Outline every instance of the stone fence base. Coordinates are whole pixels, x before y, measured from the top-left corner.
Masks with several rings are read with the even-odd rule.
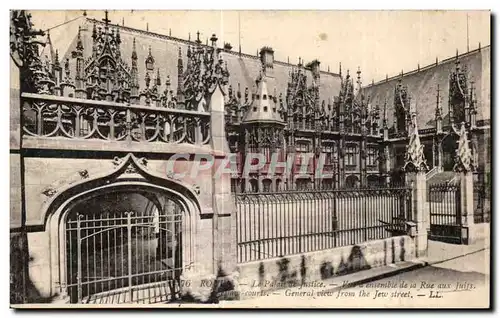
[[[414,239],[409,236],[398,236],[386,239],[370,241],[365,243],[337,248],[258,261],[238,265],[239,277],[240,299],[250,298],[260,296],[263,292],[302,286],[313,287],[322,280],[337,276],[345,275],[362,270],[370,269],[404,261],[416,260],[416,255]]]
[[[477,224],[471,224],[465,227],[468,231],[468,238],[466,242],[463,243],[467,244],[473,244],[479,241],[485,240],[490,238],[490,231],[491,223],[481,223]]]

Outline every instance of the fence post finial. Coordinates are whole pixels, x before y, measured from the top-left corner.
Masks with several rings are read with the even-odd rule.
[[[413,122],[413,128],[410,132],[410,138],[409,143],[406,149],[406,154],[405,163],[403,167],[403,171],[427,172],[429,169],[428,165],[427,165],[424,153],[424,145],[420,141],[418,129],[417,124],[416,116],[412,116]]]
[[[455,164],[453,169],[457,172],[469,172],[474,170],[475,166],[474,157],[470,148],[464,121],[462,124],[459,133],[458,148],[456,152]]]

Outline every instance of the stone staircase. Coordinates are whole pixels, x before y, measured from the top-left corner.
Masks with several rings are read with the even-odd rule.
[[[427,185],[440,184],[450,184],[456,181],[456,173],[452,171],[444,171],[442,172],[432,173],[432,175],[428,175],[427,181]]]

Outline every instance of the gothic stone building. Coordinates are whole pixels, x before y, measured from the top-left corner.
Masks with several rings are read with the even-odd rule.
[[[236,154],[238,173],[234,174],[231,181],[233,192],[278,191],[288,189],[325,189],[376,185],[400,182],[411,114],[415,112],[428,163],[432,170],[428,177],[443,181],[454,178],[446,171],[452,171],[456,147],[457,131],[463,122],[467,127],[480,174],[490,172],[490,46],[485,47],[441,61],[370,85],[362,85],[360,69],[353,75],[339,66],[338,73],[322,70],[318,60],[307,62],[300,59],[297,65],[274,60],[274,49],[264,46],[254,56],[234,51],[229,43],[225,43],[215,58],[220,59],[222,71],[230,83],[225,94],[226,135],[230,151]],[[192,105],[189,101],[198,89],[192,86],[197,64],[195,60],[205,48],[219,45],[215,35],[203,43],[198,34],[194,40],[186,40],[86,18],[73,23],[79,23],[79,30],[66,53],[60,54],[57,50],[57,43],[52,43],[49,36],[41,55],[44,70],[52,81],[46,93],[73,97],[178,109],[204,110],[205,105]],[[244,177],[241,172],[245,156],[252,152],[266,154],[267,161],[263,168]],[[290,153],[295,155],[291,178],[284,175],[284,170],[277,169],[269,173],[268,166],[272,153],[278,153],[283,161]],[[333,174],[328,178],[315,178],[314,173],[321,152],[325,155],[323,171]],[[306,174],[298,172],[302,156],[297,154],[309,154],[311,158]]]
[[[227,273],[235,273],[235,240],[229,237],[235,230],[235,214],[230,192],[260,192],[369,186],[401,182],[401,171],[411,118],[416,118],[429,166],[428,181],[450,180],[456,141],[456,132],[463,127],[469,132],[479,172],[488,174],[490,170],[490,47],[481,48],[368,86],[362,84],[360,69],[354,75],[339,67],[338,74],[322,70],[319,61],[298,61],[297,65],[274,60],[274,51],[264,46],[255,56],[233,51],[230,44],[219,44],[215,35],[203,42],[199,37],[187,40],[111,24],[107,17],[102,21],[82,17],[61,27],[78,26],[67,52],[60,52],[47,33],[43,50],[39,48],[26,15],[15,13],[11,28],[11,154],[11,284],[16,299],[19,288],[24,289],[20,302],[61,293],[62,301],[91,302],[93,296],[114,289],[141,284],[137,277],[158,281],[156,266],[169,266],[170,274],[181,270],[185,278],[208,277],[222,268]],[[173,155],[180,153],[213,155],[219,163],[229,151],[236,154],[238,171],[231,176],[214,177],[212,170],[180,180],[168,175],[165,167]],[[269,174],[268,165],[274,152],[285,158],[290,154],[311,155],[307,169],[300,171],[302,156],[294,156],[291,178],[279,170]],[[263,168],[247,176],[242,174],[242,165],[249,153],[262,153],[266,161]],[[155,258],[133,264],[125,255],[137,258],[145,252],[133,249],[134,241],[142,247],[157,243]],[[323,168],[331,177],[319,179],[313,174],[321,154],[326,158]],[[185,171],[195,165],[194,159],[178,164]],[[143,219],[149,219],[147,228],[139,230]],[[101,277],[108,277],[108,284],[101,284]]]

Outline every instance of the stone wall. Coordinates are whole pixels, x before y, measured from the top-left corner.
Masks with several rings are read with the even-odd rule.
[[[247,298],[260,292],[280,289],[284,289],[283,285],[292,284],[297,286],[303,283],[310,283],[363,270],[370,269],[404,261],[415,259],[415,245],[413,239],[408,236],[400,236],[391,238],[366,242],[361,244],[314,252],[293,255],[284,257],[246,263],[238,264],[240,294],[242,298]]]
[[[467,244],[473,244],[479,241],[489,240],[490,236],[491,223],[481,223],[477,224],[469,224],[468,227],[468,240]]]

